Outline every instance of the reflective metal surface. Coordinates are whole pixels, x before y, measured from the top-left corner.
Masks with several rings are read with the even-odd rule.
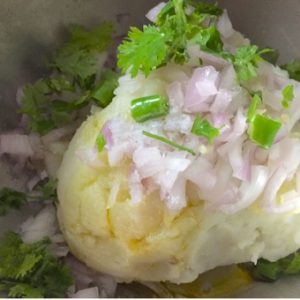
[[[116,15],[130,13],[127,21],[119,26],[118,30],[125,33],[128,24],[141,24],[145,21],[144,14],[150,8],[159,1],[152,0],[7,0],[0,0],[0,132],[13,128],[17,122],[15,97],[17,86],[21,85],[38,77],[46,71],[43,67],[47,56],[63,38],[67,24],[76,23],[91,26],[105,20],[116,20]],[[219,0],[220,4],[228,9],[235,28],[243,33],[260,46],[268,46],[277,48],[281,54],[281,63],[300,55],[300,0]],[[300,297],[300,277],[286,278],[275,284],[257,284],[240,295],[247,297]],[[18,180],[9,176],[2,162],[0,162],[0,186]],[[0,219],[0,233],[16,221],[22,217],[21,213],[16,213],[9,219]]]

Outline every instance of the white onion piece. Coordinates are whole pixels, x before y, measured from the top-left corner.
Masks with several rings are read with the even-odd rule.
[[[191,115],[182,113],[172,113],[174,114],[170,114],[165,118],[164,129],[167,130],[171,132],[178,133],[178,132],[189,135],[194,121],[193,117]]]
[[[117,285],[116,279],[111,276],[104,274],[96,274],[93,279],[94,279],[94,282],[101,292],[101,296],[106,297],[104,298],[110,297],[114,297],[116,291]]]
[[[173,82],[173,83],[167,86],[167,93],[171,108],[172,109],[181,109],[183,106],[184,99],[184,95],[182,85],[180,82]]]
[[[160,187],[161,189],[161,194],[163,199],[165,194],[166,195],[167,195],[174,185],[176,180],[180,175],[180,173],[184,171],[189,165],[191,161],[189,159],[185,158],[183,154],[181,153],[172,152],[161,158],[161,163],[163,167],[162,171],[154,178],[153,178]]]
[[[295,174],[300,164],[300,159],[299,155],[300,149],[300,141],[297,139],[284,139],[278,143],[273,146],[270,151],[268,163],[268,168],[272,174],[272,175],[266,186],[264,194],[262,200],[262,207],[266,210],[270,209],[274,212],[282,210],[277,204],[277,194],[279,190],[283,183],[287,180],[291,180]],[[293,208],[295,206],[288,204],[290,205],[284,205],[286,210],[289,207]]]
[[[233,124],[229,130],[225,131],[222,135],[217,138],[217,140],[222,141],[228,141],[237,139],[239,137],[244,134],[247,128],[247,119],[245,115],[244,116],[244,111],[241,109],[239,109],[234,119]]]
[[[213,165],[207,160],[205,158],[199,157],[189,166],[185,173],[185,177],[192,182],[201,190],[205,190],[205,191],[213,189],[217,181],[217,175],[214,171],[213,169]],[[205,176],[202,175],[205,174]]]
[[[130,196],[131,196],[131,200],[132,204],[136,204],[140,202],[144,197],[144,188],[141,182],[141,178],[137,170],[133,170],[133,171],[130,175],[128,180]]]
[[[31,157],[34,155],[34,151],[32,148],[29,136],[28,135],[9,133],[8,134],[4,134],[0,135],[0,155],[3,154],[15,155],[16,156]]]
[[[166,4],[165,2],[162,2],[160,3],[154,7],[146,14],[146,18],[147,18],[152,22],[154,23],[156,20],[156,19],[160,12]]]
[[[177,212],[179,211],[186,206],[186,181],[183,176],[179,177],[178,178],[174,184],[173,187],[164,198],[165,201],[168,208],[172,211]]]
[[[103,126],[101,130],[102,135],[103,134],[105,141],[105,147],[106,149],[110,149],[113,145],[113,141],[112,134],[110,127],[110,121],[107,121]]]
[[[217,94],[214,101],[210,107],[210,111],[213,113],[225,113],[226,109],[232,100],[232,93],[226,90],[222,89],[220,89]]]
[[[226,65],[230,65],[229,64],[226,60],[219,56],[216,56],[207,52],[201,50],[198,45],[196,45],[193,43],[188,43],[187,50],[189,57],[188,65],[194,67],[198,67],[199,65],[199,59],[201,59],[203,63],[204,66],[212,66],[219,70],[223,69]]]
[[[58,257],[66,257],[69,252],[69,248],[67,246],[63,245],[51,244],[49,248],[50,253],[55,256]]]
[[[21,234],[22,238],[25,243],[32,243],[40,240],[45,237],[51,238],[56,232],[58,230],[58,226],[56,220],[56,213],[55,209],[52,205],[48,205],[43,209],[34,217],[29,217],[21,226]]]
[[[229,122],[228,117],[226,114],[222,113],[214,113],[216,114],[212,114],[210,118],[209,118],[213,126],[220,129],[221,132],[223,128],[223,127],[227,127],[229,126]]]
[[[271,205],[264,207],[264,210],[270,213],[286,213],[300,208],[300,194],[294,190],[288,192],[281,195],[280,196],[280,204],[272,203]]]
[[[243,182],[239,190],[239,197],[236,202],[237,203],[226,205],[221,205],[220,208],[223,211],[227,213],[233,214],[240,210],[245,208],[252,204],[259,196],[263,191],[266,183],[268,179],[268,171],[267,167],[263,166],[252,166],[251,171],[251,178],[250,182]]]
[[[219,77],[219,73],[211,66],[201,68],[197,68],[194,72],[192,77],[187,85],[185,97],[184,104],[185,109],[189,112],[204,112],[209,110],[209,105],[213,100],[218,91]]]
[[[189,159],[185,158],[185,154],[176,152],[172,152],[162,155],[158,149],[154,147],[148,147],[146,148],[139,148],[134,152],[133,157],[133,161],[137,170],[141,177],[141,179],[149,178],[150,177],[160,188],[161,199],[170,199],[169,202],[172,201],[172,207],[177,207],[181,206],[183,201],[181,197],[177,199],[173,193],[173,188],[176,181],[179,176],[189,165],[191,161]],[[175,202],[178,200],[180,203]]]
[[[72,135],[75,131],[77,127],[77,123],[76,125],[72,124],[67,126],[52,130],[52,131],[45,135],[41,138],[43,143],[47,145],[48,144],[58,141],[67,136],[68,136]]]
[[[72,297],[73,298],[99,298],[99,292],[98,287],[93,287],[89,288],[77,291]]]
[[[233,29],[232,24],[228,16],[227,10],[225,9],[223,13],[219,18],[217,24],[217,28],[218,30],[224,38],[228,38],[234,34],[234,30]]]
[[[141,147],[137,149],[136,149],[133,154],[133,161],[138,171],[139,175],[142,179],[154,176],[160,172],[164,167],[161,163],[162,158],[159,149],[154,147],[147,147],[143,148]]]
[[[90,286],[93,282],[93,274],[91,270],[84,264],[78,260],[78,259],[71,255],[70,255],[65,258],[65,262],[69,265],[71,272],[75,280],[76,288],[80,290],[80,289],[84,289]]]

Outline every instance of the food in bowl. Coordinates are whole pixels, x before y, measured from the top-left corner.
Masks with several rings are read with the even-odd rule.
[[[3,286],[3,290],[14,296],[63,296],[66,292],[71,296],[114,296],[117,282],[141,281],[161,297],[167,291],[174,295],[200,296],[216,295],[215,279],[205,282],[206,272],[218,267],[229,266],[229,280],[240,283],[232,286],[232,291],[251,282],[248,272],[259,279],[275,280],[282,274],[297,273],[300,268],[298,261],[299,235],[299,158],[300,142],[298,128],[300,92],[299,75],[299,63],[295,61],[281,68],[274,62],[274,49],[261,49],[232,28],[227,12],[216,5],[186,1],[174,0],[156,5],[147,15],[152,24],[144,26],[142,30],[133,27],[118,48],[117,65],[122,73],[116,71],[112,57],[106,53],[113,32],[110,24],[106,23],[90,31],[78,26],[72,28],[70,41],[54,53],[50,64],[53,74],[21,89],[19,93],[23,122],[32,132],[1,135],[1,152],[22,160],[35,174],[28,183],[29,195],[7,189],[2,191],[3,213],[11,207],[17,207],[28,199],[55,198],[55,179],[58,179],[56,208],[59,223],[64,239],[58,229],[53,206],[49,203],[35,218],[31,218],[21,226],[20,235],[12,233],[7,236],[0,257],[2,261],[13,261],[6,249],[25,250],[18,273],[4,273],[3,279],[24,278],[15,286],[12,282]],[[63,284],[57,289],[57,282],[42,284],[30,281],[48,259],[60,270]],[[75,286],[66,291],[72,284],[67,268],[59,259],[68,264],[75,277]],[[199,278],[206,283],[192,295],[192,281],[200,285]],[[251,267],[237,265],[251,262]],[[46,235],[51,240],[40,242]],[[37,254],[30,260],[29,252]],[[75,257],[85,264],[89,269],[77,261]]]

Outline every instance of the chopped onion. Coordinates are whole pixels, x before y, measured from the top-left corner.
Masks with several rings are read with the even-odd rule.
[[[244,181],[241,186],[239,190],[239,196],[236,200],[236,203],[227,205],[221,205],[220,207],[224,212],[233,214],[240,210],[245,208],[252,204],[259,196],[263,191],[266,183],[268,179],[268,168],[264,166],[252,166],[251,171],[251,178],[250,182]]]
[[[151,22],[155,23],[156,19],[160,12],[166,4],[165,2],[162,2],[160,3],[154,7],[146,14],[146,18],[148,18]]]
[[[201,68],[197,68],[194,72],[192,77],[187,84],[184,102],[185,109],[189,112],[204,112],[209,110],[209,105],[213,100],[218,91],[219,73],[211,66]]]
[[[4,134],[0,135],[0,155],[5,153],[10,155],[26,157],[31,157],[34,155],[34,151],[32,148],[29,136],[28,135],[9,133],[8,134]]]
[[[110,127],[110,121],[109,121],[107,122],[106,122],[103,126],[101,130],[101,132],[103,135],[105,139],[106,144],[105,147],[106,149],[110,149],[113,145],[112,133]]]
[[[52,205],[48,205],[43,209],[34,217],[29,217],[21,226],[21,234],[22,238],[25,243],[32,243],[40,240],[45,237],[49,237],[50,238],[56,233],[58,229],[58,225],[56,219],[56,213],[55,209]]]
[[[99,292],[98,287],[93,287],[89,288],[77,291],[72,297],[73,298],[99,298]]]
[[[224,38],[228,38],[234,34],[234,30],[233,29],[232,24],[228,16],[227,10],[225,9],[223,13],[219,18],[217,24],[217,28],[218,30]]]

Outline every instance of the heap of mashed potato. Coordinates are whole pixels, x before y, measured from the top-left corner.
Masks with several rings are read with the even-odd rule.
[[[187,76],[191,76],[192,68],[169,65],[153,72],[146,79],[142,74],[132,79],[127,74],[120,79],[115,98],[109,107],[92,115],[81,125],[69,146],[59,172],[58,197],[59,195],[58,216],[61,228],[72,253],[93,269],[113,275],[121,281],[129,282],[133,280],[146,281],[166,281],[181,283],[193,281],[201,273],[219,266],[251,261],[255,262],[261,257],[274,261],[295,251],[300,247],[300,216],[292,212],[276,214],[259,209],[256,202],[248,207],[232,214],[219,211],[205,210],[203,201],[188,192],[186,207],[172,211],[160,197],[159,191],[155,190],[136,202],[132,201],[128,181],[132,162],[130,157],[124,157],[114,166],[110,165],[106,151],[94,154],[94,158],[90,152],[95,148],[95,141],[104,124],[115,117],[134,123],[130,114],[130,104],[132,99],[155,94],[166,95],[166,87],[183,73]],[[199,177],[207,175],[199,172]],[[89,157],[84,160],[84,154]]]

